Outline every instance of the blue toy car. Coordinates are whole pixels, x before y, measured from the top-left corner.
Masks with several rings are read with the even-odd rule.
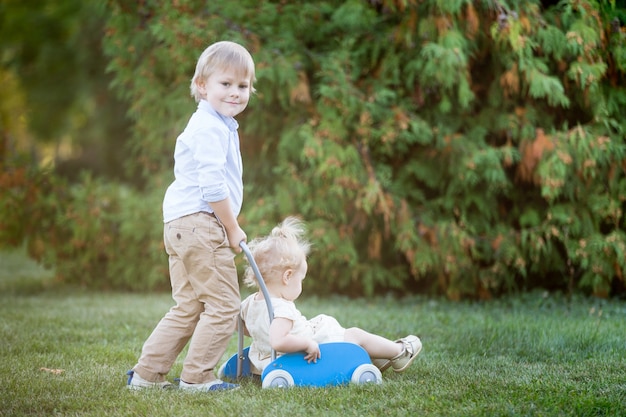
[[[272,351],[272,361],[261,373],[262,388],[285,388],[293,386],[323,387],[352,383],[360,384],[369,383],[382,384],[382,375],[379,369],[371,363],[370,357],[364,349],[357,344],[342,342],[320,344],[321,357],[315,362],[308,363],[304,358],[305,352],[288,353],[276,358],[276,354]],[[239,321],[239,336],[238,353],[232,356],[221,367],[218,372],[219,379],[233,380],[253,376],[251,364],[248,355],[249,347],[244,348],[243,321],[240,316]],[[244,241],[240,246],[247,257],[267,304],[270,321],[274,319],[269,293],[255,261]]]

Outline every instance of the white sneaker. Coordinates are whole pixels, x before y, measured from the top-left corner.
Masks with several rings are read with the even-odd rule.
[[[133,369],[127,372],[129,376],[127,383],[127,388],[134,390],[140,390],[146,388],[150,388],[171,389],[175,387],[173,384],[167,381],[157,382],[151,382],[144,379],[139,376]]]
[[[182,380],[180,381],[179,386],[180,389],[190,391],[206,392],[213,391],[219,391],[234,390],[239,388],[239,385],[225,382],[219,379],[206,383],[196,384],[187,383]]]
[[[395,372],[403,372],[412,362],[417,356],[420,352],[422,348],[422,344],[419,338],[413,335],[408,336],[398,340],[398,342],[402,342],[404,346],[403,352],[399,355],[391,360],[391,366]]]

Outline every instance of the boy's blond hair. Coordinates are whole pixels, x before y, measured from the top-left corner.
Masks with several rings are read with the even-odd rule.
[[[306,230],[303,222],[299,219],[295,217],[287,217],[283,222],[275,227],[267,237],[253,239],[248,245],[263,278],[267,282],[280,277],[285,270],[290,268],[295,269],[299,267],[309,253],[311,245],[304,237]],[[244,282],[248,287],[257,287],[258,285],[252,268],[248,265],[245,271]]]
[[[217,69],[232,69],[243,74],[244,78],[249,78],[250,82],[250,92],[254,94],[255,90],[252,84],[256,81],[255,72],[255,67],[253,59],[247,49],[237,43],[229,41],[221,41],[213,44],[206,48],[200,56],[196,65],[195,73],[192,78],[190,87],[191,95],[198,103],[202,98],[198,90],[198,81],[207,80]]]

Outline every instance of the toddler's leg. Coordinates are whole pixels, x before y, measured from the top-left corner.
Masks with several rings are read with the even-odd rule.
[[[390,359],[372,359],[372,363],[382,372],[392,366],[395,372],[402,372],[407,369],[421,351],[422,347],[421,340],[416,336],[410,335],[395,341],[397,343],[401,343],[403,347],[403,350],[401,354]]]
[[[396,341],[392,341],[381,336],[369,333],[359,328],[351,328],[346,330],[345,335],[345,341],[358,344],[366,350],[374,363],[382,372],[391,366],[395,372],[402,372],[407,369],[420,352],[422,348],[421,340],[416,336],[410,335]]]
[[[402,343],[397,343],[378,335],[373,334],[359,328],[354,327],[345,330],[345,341],[358,344],[366,350],[371,358],[391,359],[396,357],[402,353],[404,348]]]

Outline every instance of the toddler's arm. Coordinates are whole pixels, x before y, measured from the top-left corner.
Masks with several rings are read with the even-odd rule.
[[[304,351],[306,352],[305,359],[309,362],[316,362],[321,356],[321,354],[318,343],[312,339],[291,334],[290,332],[293,326],[293,322],[285,318],[274,318],[270,326],[269,338],[271,347],[276,351],[286,353]]]

